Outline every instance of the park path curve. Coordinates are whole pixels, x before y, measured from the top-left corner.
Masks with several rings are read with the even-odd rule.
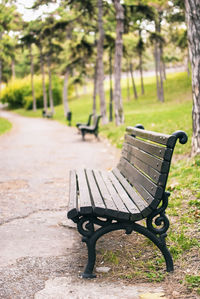
[[[0,299],[9,299],[35,298],[37,299],[48,298],[98,298],[139,298],[139,293],[147,291],[158,292],[163,291],[160,289],[130,286],[126,288],[121,284],[106,284],[106,282],[84,281],[77,278],[77,268],[84,266],[75,258],[80,249],[80,238],[71,222],[66,219],[66,214],[68,198],[68,192],[69,170],[75,168],[97,168],[107,170],[112,168],[118,160],[120,153],[105,140],[98,141],[92,136],[86,136],[86,142],[82,141],[80,136],[75,128],[70,128],[53,120],[34,118],[26,118],[1,110],[0,116],[9,119],[13,124],[12,130],[0,137],[0,275]],[[124,297],[121,296],[124,291]]]

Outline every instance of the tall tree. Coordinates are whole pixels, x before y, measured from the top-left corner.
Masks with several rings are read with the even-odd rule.
[[[192,82],[193,104],[192,114],[193,124],[192,148],[192,155],[200,154],[200,41],[200,4],[199,0],[185,0],[186,18],[188,33],[189,51],[191,63],[192,71]]]
[[[110,88],[109,92],[110,96],[109,103],[109,121],[111,122],[113,119],[113,89],[112,85],[113,67],[113,53],[115,46],[115,41],[114,37],[110,34],[110,30],[109,29],[109,33],[106,34],[105,37],[106,42],[104,46],[107,50],[108,48],[109,64],[109,82]]]
[[[33,108],[34,112],[37,108],[37,105],[35,93],[34,82],[34,58],[32,49],[33,45],[36,41],[35,37],[34,36],[34,30],[32,30],[32,26],[34,26],[34,22],[29,22],[28,26],[27,28],[27,24],[25,24],[26,30],[25,28],[24,34],[21,39],[23,46],[24,46],[28,47],[29,51],[30,60],[30,64],[31,82],[32,94],[33,104]]]
[[[102,123],[105,124],[107,123],[106,110],[105,94],[104,89],[104,72],[103,57],[104,41],[104,37],[103,18],[103,2],[102,0],[98,0],[98,4],[97,2],[98,8],[98,25],[99,37],[97,43],[97,61],[98,87],[100,102],[100,107],[102,118]]]
[[[143,73],[143,53],[145,49],[144,42],[142,38],[142,31],[140,27],[139,30],[139,38],[138,42],[136,46],[136,48],[139,58],[139,67],[141,83],[141,91],[142,95],[144,94],[144,90]]]
[[[121,91],[121,70],[123,51],[123,40],[122,38],[124,30],[124,9],[120,2],[120,0],[113,0],[114,5],[116,13],[116,37],[115,48],[114,69],[114,78],[115,82],[114,89],[114,94],[115,114],[115,122],[117,126],[124,123],[124,118],[123,107]]]
[[[2,0],[0,3],[0,96],[1,94],[2,74],[3,70],[4,54],[3,41],[2,43],[4,34],[9,32],[10,30],[14,30],[16,26],[17,20],[19,18],[19,14],[17,13],[16,12],[16,8],[12,3],[13,1],[6,0]]]

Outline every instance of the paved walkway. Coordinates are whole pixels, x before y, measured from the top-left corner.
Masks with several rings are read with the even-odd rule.
[[[54,121],[45,119],[24,118],[4,111],[0,111],[0,116],[9,119],[13,124],[13,129],[9,132],[0,137],[0,276],[0,299],[12,299],[33,298],[37,299],[48,298],[60,299],[75,298],[129,298],[133,299],[144,298],[159,298],[159,293],[153,295],[158,297],[145,297],[149,291],[162,293],[162,289],[153,289],[146,286],[130,286],[126,287],[121,283],[108,284],[97,279],[90,281],[81,280],[77,277],[78,269],[83,270],[77,257],[81,245],[80,238],[72,222],[66,219],[66,214],[68,198],[68,179],[69,169],[84,167],[104,169],[110,169],[115,165],[119,157],[119,152],[106,141],[97,142],[93,136],[86,136],[86,142],[82,141],[75,128],[70,128]]]

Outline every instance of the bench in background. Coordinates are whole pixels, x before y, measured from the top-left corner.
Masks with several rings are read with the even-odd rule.
[[[77,128],[80,130],[82,137],[83,140],[85,140],[85,135],[88,134],[94,134],[98,139],[99,124],[101,116],[102,115],[97,115],[93,116],[93,125],[81,125]]]
[[[49,112],[44,110],[42,112],[42,116],[48,118],[53,118],[53,112]]]
[[[165,214],[170,193],[165,191],[171,161],[177,138],[181,144],[187,143],[187,135],[182,130],[169,135],[144,130],[142,124],[135,127],[127,127],[125,138],[120,160],[116,168],[109,172],[92,169],[74,170],[70,171],[70,188],[68,212],[68,218],[73,220],[77,225],[78,232],[83,236],[82,241],[86,242],[88,250],[88,262],[82,277],[87,278],[92,278],[96,276],[93,273],[96,257],[96,241],[103,235],[115,230],[125,230],[126,234],[130,234],[133,231],[140,233],[148,238],[159,248],[165,259],[167,271],[173,271],[173,261],[170,253],[166,245],[165,240],[169,226],[169,221]],[[145,219],[146,225],[139,224],[138,221]]]
[[[76,126],[79,130],[79,128],[81,125],[86,126],[90,126],[91,124],[91,122],[93,114],[90,114],[88,118],[88,122],[86,123],[76,123]]]

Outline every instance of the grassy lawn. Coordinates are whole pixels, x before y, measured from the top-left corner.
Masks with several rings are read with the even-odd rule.
[[[189,139],[186,145],[177,144],[168,182],[167,188],[171,193],[167,214],[169,215],[171,224],[167,240],[175,262],[175,273],[170,276],[163,271],[164,267],[164,263],[163,259],[159,254],[156,249],[153,252],[155,259],[149,259],[148,255],[152,256],[152,248],[151,246],[147,248],[148,241],[142,238],[133,236],[127,238],[122,245],[124,250],[120,250],[117,235],[112,238],[112,244],[109,250],[106,248],[101,249],[98,255],[98,262],[102,263],[106,266],[110,266],[112,270],[112,278],[122,278],[126,280],[149,282],[161,281],[166,282],[166,285],[172,285],[174,289],[181,290],[185,293],[196,293],[200,294],[200,278],[198,265],[200,261],[200,173],[200,156],[194,158],[190,158],[192,129],[192,105],[191,84],[190,80],[185,73],[170,74],[165,84],[165,103],[159,103],[156,99],[155,78],[145,78],[145,95],[141,96],[135,101],[132,96],[130,101],[126,101],[126,81],[122,90],[125,120],[125,124],[117,128],[114,123],[110,123],[100,128],[100,135],[107,137],[115,146],[121,148],[123,142],[123,138],[126,126],[133,126],[139,123],[143,124],[147,130],[152,130],[170,134],[177,130],[184,130],[188,135]],[[92,110],[92,94],[80,96],[78,99],[70,99],[69,103],[72,114],[72,126],[79,122],[86,122]],[[62,105],[55,107],[55,119],[66,124]],[[34,112],[30,111],[18,110],[17,112],[26,116],[41,117],[41,110]],[[108,89],[106,92],[106,99],[110,98]],[[139,84],[137,80],[138,94],[139,92]],[[104,276],[111,276],[110,272]],[[158,263],[154,263],[157,259]]]
[[[4,133],[12,128],[12,124],[7,120],[3,118],[0,118],[0,135],[4,134]]]

